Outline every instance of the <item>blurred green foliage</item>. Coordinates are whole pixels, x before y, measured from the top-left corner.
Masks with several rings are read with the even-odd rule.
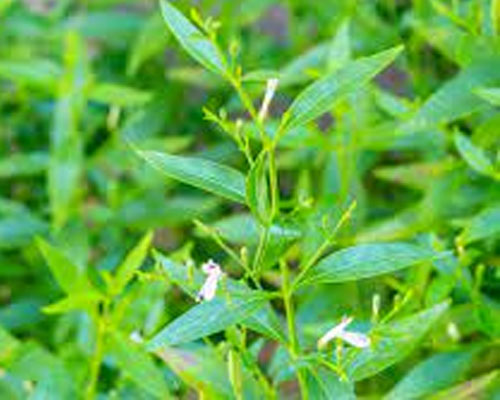
[[[157,1],[122,0],[3,0],[0,4],[0,399],[145,399],[166,398],[249,399],[274,398],[499,399],[500,391],[500,0],[243,0]],[[317,349],[317,341],[345,315],[356,317],[350,332],[368,336],[371,346],[361,349],[335,341],[325,349]],[[222,266],[223,273],[215,299],[194,303],[206,277],[198,267],[210,257]],[[279,83],[266,111],[260,106],[275,78]]]

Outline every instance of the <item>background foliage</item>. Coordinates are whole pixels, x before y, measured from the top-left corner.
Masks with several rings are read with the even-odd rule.
[[[3,0],[0,4],[0,390],[1,399],[152,398],[267,398],[497,399],[500,394],[500,240],[500,2],[495,0],[445,1],[346,0],[324,1],[288,0],[201,1],[63,0]],[[356,317],[351,329],[369,335],[372,346],[362,349],[337,344],[319,351],[315,342],[345,315]],[[197,304],[194,299],[205,277],[198,267],[212,257],[225,272],[215,299]],[[268,78],[280,79],[266,119],[257,116]]]

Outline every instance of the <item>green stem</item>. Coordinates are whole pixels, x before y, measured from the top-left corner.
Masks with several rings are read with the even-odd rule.
[[[87,400],[93,400],[95,397],[96,388],[98,380],[100,368],[104,354],[104,338],[106,329],[107,317],[107,304],[103,304],[103,311],[102,315],[96,312],[97,316],[96,317],[97,321],[96,322],[97,327],[95,348],[93,356],[91,360],[90,369],[89,380],[87,386],[85,398]]]
[[[293,293],[291,289],[289,277],[289,270],[285,260],[280,261],[283,282],[282,287],[282,295],[284,303],[289,339],[289,353],[291,358],[294,363],[298,360],[300,352],[300,348],[297,336],[295,317],[295,312],[292,301],[292,297]],[[309,398],[306,382],[302,371],[297,366],[297,378],[299,383],[302,399],[308,400]]]
[[[261,231],[259,238],[259,242],[254,259],[253,266],[253,272],[257,279],[260,275],[262,258],[263,258],[265,247],[266,249],[269,238],[270,227],[266,225],[263,232]]]
[[[340,218],[333,230],[330,234],[323,242],[315,252],[312,256],[301,269],[301,271],[298,275],[293,282],[292,287],[292,292],[296,288],[302,279],[306,274],[312,266],[314,266],[319,259],[326,250],[330,245],[333,239],[339,230],[343,225],[350,217],[353,211],[356,206],[356,202],[353,201],[344,214]]]

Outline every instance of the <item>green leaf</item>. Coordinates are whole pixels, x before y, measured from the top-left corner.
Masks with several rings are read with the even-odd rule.
[[[64,254],[41,238],[37,238],[37,244],[40,250],[59,285],[66,293],[70,294],[86,291],[90,289],[90,284],[87,279],[83,270],[74,264]]]
[[[100,103],[115,105],[123,107],[130,107],[142,105],[151,100],[152,94],[148,92],[127,86],[108,83],[101,83],[92,87],[88,95],[90,100]]]
[[[227,373],[227,368],[220,358],[216,350],[207,346],[190,349],[183,349],[169,348],[158,350],[156,353],[186,384],[202,393],[210,399],[234,399],[233,392]]]
[[[135,75],[139,69],[147,60],[163,51],[167,44],[169,35],[165,33],[164,23],[160,15],[154,14],[144,25],[131,47],[128,58],[127,65],[127,75]]]
[[[120,294],[127,284],[132,278],[136,270],[140,268],[146,256],[153,237],[153,232],[148,232],[141,240],[127,255],[125,259],[118,268],[112,281],[112,292],[115,294]]]
[[[479,88],[474,91],[478,96],[487,101],[491,104],[495,106],[500,106],[500,88]]]
[[[0,77],[6,79],[11,80],[19,84],[39,87],[49,91],[53,91],[62,74],[60,66],[49,60],[45,59],[29,59],[24,61],[6,60],[0,61]]]
[[[490,237],[494,237],[500,235],[500,204],[495,204],[486,208],[466,222],[465,227],[457,239],[458,243],[462,245],[466,245],[470,243]]]
[[[230,326],[243,321],[249,317],[267,304],[269,296],[263,293],[246,291],[243,293],[235,293],[222,297],[216,297],[210,301],[206,301],[196,305],[169,324],[161,331],[149,341],[147,346],[149,350],[153,350],[181,344],[191,342],[221,331]]]
[[[341,250],[323,258],[316,266],[312,267],[309,271],[299,283],[299,285],[306,285],[322,283],[332,283],[343,282],[371,277],[392,272],[406,268],[419,263],[431,261],[447,253],[436,253],[432,251],[412,244],[400,242],[394,243],[362,244]]]
[[[73,293],[63,299],[49,305],[43,307],[42,311],[49,314],[64,313],[76,310],[92,310],[103,298],[98,292],[94,291],[84,292],[85,293],[79,292]]]
[[[325,368],[312,367],[305,370],[306,382],[309,395],[311,399],[320,400],[355,400],[356,398],[353,386],[351,383],[345,381],[341,381],[339,377],[331,371],[325,369]]]
[[[247,202],[252,212],[262,224],[267,225],[269,224],[272,217],[272,213],[269,195],[270,190],[269,187],[269,183],[267,177],[266,158],[266,154],[264,151],[257,159],[248,174],[246,181],[246,192]]]
[[[440,392],[428,398],[430,400],[447,400],[451,399],[456,400],[487,399],[496,399],[500,388],[500,370],[497,369],[474,378],[454,387]]]
[[[380,325],[370,333],[374,343],[371,347],[358,351],[358,349],[350,349],[344,358],[348,359],[352,358],[354,359],[346,366],[348,375],[356,381],[368,378],[389,367],[399,362],[412,352],[434,324],[442,318],[450,303],[444,302],[413,315],[392,323]]]
[[[170,177],[191,185],[213,193],[217,195],[240,203],[245,204],[245,177],[238,171],[224,165],[218,164],[212,161],[197,158],[178,156],[160,152],[152,151],[142,151],[138,150],[138,154],[142,157],[156,169]]]
[[[213,226],[221,237],[231,243],[242,245],[252,246],[257,245],[262,228],[254,218],[248,214],[234,214],[216,222]],[[292,242],[300,238],[302,234],[296,227],[287,225],[282,225],[278,223],[273,223],[270,228],[271,237],[278,241]]]
[[[378,53],[372,56],[358,59],[347,64],[342,68],[329,74],[313,83],[300,93],[286,112],[283,117],[281,129],[285,131],[292,129],[305,124],[313,120],[322,114],[332,109],[333,106],[352,92],[366,84],[375,76],[392,62],[402,50],[403,46],[400,46]]]
[[[36,175],[45,171],[49,161],[49,157],[47,153],[43,152],[33,152],[31,153],[15,153],[7,157],[2,158],[0,161],[0,178],[5,178]]]
[[[195,270],[189,273],[187,267],[175,263],[170,259],[155,251],[155,258],[160,264],[164,273],[188,295],[192,298],[195,299],[197,293],[204,281],[205,277],[199,270]],[[268,303],[240,323],[243,325],[271,339],[282,343],[286,342],[286,338],[279,320],[276,314]],[[253,292],[247,286],[240,282],[238,282],[226,277],[226,288],[230,295],[237,293],[248,293],[249,295]]]
[[[495,58],[476,63],[464,69],[456,76],[447,82],[440,88],[430,96],[410,120],[403,124],[398,130],[402,132],[423,130],[437,125],[444,124],[472,113],[485,108],[486,103],[472,92],[479,86],[492,85],[500,83],[500,58]]]
[[[396,385],[384,399],[387,400],[405,400],[425,398],[439,390],[445,389],[462,380],[469,369],[476,351],[466,350],[438,354],[434,355],[418,364],[401,380]]]
[[[476,171],[482,174],[490,176],[495,176],[495,171],[494,167],[492,163],[486,155],[483,150],[476,146],[471,142],[469,138],[458,132],[456,132],[454,138],[455,144],[460,154],[469,166]]]
[[[48,223],[32,215],[28,211],[14,215],[10,215],[4,218],[0,219],[0,248],[9,249],[20,247],[26,245],[32,241],[36,235],[42,235],[47,233],[49,229]]]
[[[330,46],[328,54],[328,71],[331,72],[343,67],[351,60],[351,47],[349,33],[349,21],[347,20],[342,23],[338,29],[334,38]]]
[[[312,77],[311,71],[317,72],[326,62],[331,45],[330,41],[315,46],[314,47],[290,62],[281,69],[279,73],[280,81],[280,87],[284,87],[309,81]]]
[[[106,345],[111,352],[122,373],[128,377],[146,392],[158,398],[165,399],[171,398],[169,391],[162,373],[156,366],[150,356],[141,346],[127,338],[119,332],[113,330],[107,337],[107,341]]]
[[[226,62],[217,46],[198,29],[180,12],[169,2],[165,0],[160,0],[160,4],[162,15],[166,23],[173,34],[187,52],[196,60],[206,68],[220,75],[226,75]]]

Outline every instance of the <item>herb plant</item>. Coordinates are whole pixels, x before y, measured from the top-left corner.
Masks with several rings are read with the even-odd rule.
[[[499,301],[500,173],[500,1],[287,1],[200,2],[200,8],[219,14],[220,21],[183,7],[187,2],[161,0],[151,5],[114,0],[79,2],[67,0],[54,4],[42,1],[0,3],[0,109],[5,139],[0,162],[0,262],[0,399],[180,398],[233,399],[401,399],[496,398],[500,393],[500,305]],[[285,34],[273,31],[283,18],[286,22]]]

